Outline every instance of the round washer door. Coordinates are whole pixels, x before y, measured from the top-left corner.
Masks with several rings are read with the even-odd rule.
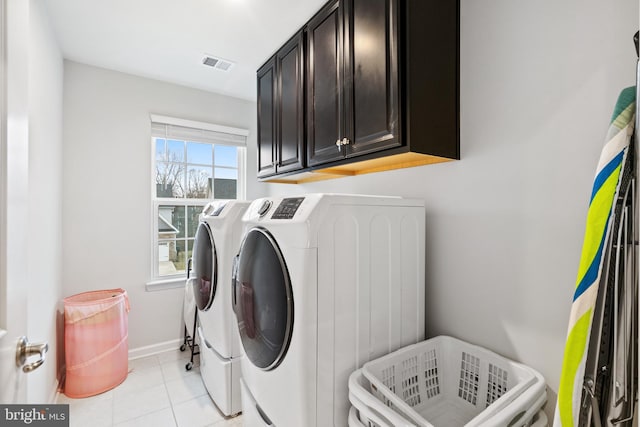
[[[289,275],[281,252],[276,242],[268,232],[261,228],[253,228],[246,234],[235,262],[233,279],[234,291],[234,309],[243,346],[247,357],[256,366],[265,370],[271,370],[278,366],[286,354],[290,341],[293,328],[293,298]]]
[[[192,257],[193,261],[193,271],[190,279],[193,289],[194,296],[197,307],[201,310],[208,310],[211,306],[215,295],[217,283],[217,256],[215,246],[210,228],[205,222],[200,222],[196,233]]]

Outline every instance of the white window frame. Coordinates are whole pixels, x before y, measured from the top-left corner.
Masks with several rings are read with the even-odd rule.
[[[213,145],[229,145],[238,147],[237,167],[237,189],[236,198],[243,201],[246,197],[246,139],[250,131],[243,129],[159,115],[151,114],[150,156],[151,162],[150,190],[151,198],[151,258],[150,275],[151,279],[146,285],[146,291],[152,291],[182,287],[187,273],[159,276],[158,227],[159,207],[164,205],[179,206],[205,206],[211,199],[157,197],[156,186],[156,154],[155,139],[160,137],[186,141],[211,143]],[[187,236],[180,239],[188,241],[194,241],[188,237],[190,230],[186,230]],[[164,136],[160,134],[164,125]]]

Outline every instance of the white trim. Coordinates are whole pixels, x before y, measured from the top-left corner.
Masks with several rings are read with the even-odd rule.
[[[0,329],[0,339],[2,339],[7,333],[7,331],[3,329]]]
[[[7,225],[7,164],[7,91],[8,80],[7,75],[8,68],[7,63],[7,48],[6,43],[7,33],[6,2],[2,0],[0,2],[0,57],[3,61],[0,65],[0,176],[0,242],[2,242],[0,249],[0,327],[7,328],[9,320],[7,313],[7,286],[6,261],[7,255],[6,251]],[[0,330],[0,339],[8,332]]]
[[[54,382],[52,391],[49,395],[48,403],[50,404],[54,404],[57,402],[58,396],[60,393],[60,387],[61,381],[57,378]]]
[[[154,280],[146,283],[145,288],[147,292],[162,291],[162,290],[182,288],[184,287],[186,281],[186,277],[184,276],[182,277],[172,278],[168,279]]]
[[[243,147],[237,149],[237,165],[238,177],[237,182],[238,184],[236,198],[238,200],[246,200],[247,180],[246,168],[247,152],[247,147]]]
[[[136,359],[150,356],[169,351],[179,349],[182,339],[176,339],[167,341],[146,346],[130,349],[128,353],[129,360],[133,360]]]
[[[154,114],[150,114],[150,118],[152,122],[193,128],[231,134],[240,135],[245,137],[249,135],[249,130],[238,128],[190,120],[171,117]]]

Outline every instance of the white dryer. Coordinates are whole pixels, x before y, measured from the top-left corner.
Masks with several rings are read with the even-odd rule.
[[[233,259],[238,250],[242,235],[242,227],[241,218],[251,202],[231,200],[232,201],[215,201],[208,204],[202,212],[196,233],[192,257],[192,273],[189,280],[198,310],[199,326],[197,330],[200,350],[200,370],[203,381],[209,394],[220,410],[226,415],[238,414],[241,410],[240,387],[239,383],[241,367],[240,360],[241,353],[238,332],[231,304],[232,300],[231,275]]]
[[[424,340],[425,272],[425,210],[423,201],[389,197],[325,194],[310,194],[297,197],[257,199],[244,214],[245,235],[234,264],[234,309],[245,355],[242,359],[242,397],[244,425],[250,427],[274,425],[278,427],[304,426],[309,427],[347,426],[348,408],[348,375],[364,363],[401,347]]]

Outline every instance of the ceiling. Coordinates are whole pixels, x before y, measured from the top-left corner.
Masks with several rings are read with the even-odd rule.
[[[44,0],[50,19],[64,58],[91,65],[250,100],[256,100],[256,70],[321,7],[325,0]],[[201,64],[206,54],[236,63],[227,73]]]

